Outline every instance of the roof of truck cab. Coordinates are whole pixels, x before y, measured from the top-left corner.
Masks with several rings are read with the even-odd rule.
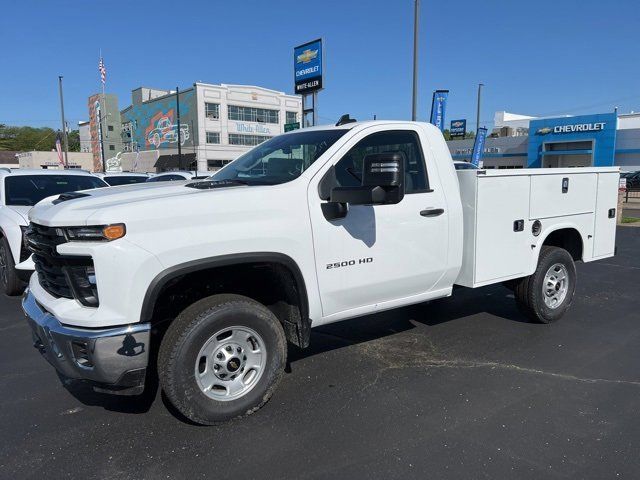
[[[337,130],[348,130],[360,126],[390,125],[399,124],[414,124],[421,127],[427,126],[435,128],[429,122],[418,122],[407,120],[367,120],[365,121],[360,121],[352,122],[341,125],[327,124],[329,125],[321,125],[310,127],[306,127],[302,130],[306,131]],[[302,131],[301,129],[297,129],[286,133],[289,134]]]

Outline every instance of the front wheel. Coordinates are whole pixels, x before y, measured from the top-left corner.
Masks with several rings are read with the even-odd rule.
[[[522,312],[532,320],[543,323],[550,323],[558,320],[564,315],[571,305],[575,290],[577,276],[573,259],[567,251],[559,247],[542,246],[536,270],[531,276],[523,278],[515,285],[514,292],[518,306]]]
[[[273,313],[260,303],[240,295],[222,294],[202,299],[184,310],[174,321],[163,338],[158,357],[158,371],[161,385],[171,403],[186,417],[199,424],[213,425],[252,413],[264,405],[275,389],[282,375],[286,361],[286,340],[282,326]]]
[[[22,293],[25,287],[25,283],[19,278],[15,268],[15,265],[9,244],[5,237],[0,237],[0,290],[7,295],[12,296]]]

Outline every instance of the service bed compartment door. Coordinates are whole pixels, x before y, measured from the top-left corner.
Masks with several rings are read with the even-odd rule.
[[[593,252],[593,257],[595,258],[614,255],[615,251],[616,217],[611,218],[609,214],[609,210],[617,208],[617,201],[619,178],[619,173],[602,173],[598,174],[596,210],[595,213],[595,222]],[[623,212],[617,212],[620,216]]]
[[[475,260],[475,283],[483,283],[521,274],[526,275],[531,256],[528,235],[531,226],[528,221],[530,176],[516,176],[495,178],[489,177],[478,177]],[[524,231],[514,231],[514,222],[524,220]]]
[[[597,186],[597,173],[570,174],[531,175],[531,192],[530,219],[539,219],[578,214],[590,213],[594,212]]]

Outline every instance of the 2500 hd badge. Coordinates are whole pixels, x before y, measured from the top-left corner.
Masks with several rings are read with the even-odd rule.
[[[368,257],[355,260],[350,260],[326,264],[326,269],[335,269],[337,268],[353,266],[357,264],[365,264],[374,262],[373,257]]]

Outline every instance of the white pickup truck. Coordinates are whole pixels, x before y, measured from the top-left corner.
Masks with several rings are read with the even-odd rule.
[[[27,215],[32,206],[44,198],[60,193],[108,186],[105,182],[82,170],[8,169],[0,169],[0,292],[9,295],[18,295],[23,291],[29,278],[35,269],[30,259],[30,252],[26,246],[24,236],[28,223]]]
[[[576,285],[575,261],[589,262],[614,255],[618,177],[618,168],[491,170],[456,170],[443,137],[437,128],[425,123],[377,121],[304,129],[271,138],[231,163],[207,180],[122,186],[44,200],[31,211],[27,237],[37,267],[22,303],[38,348],[63,376],[92,380],[99,389],[125,394],[140,393],[155,364],[162,389],[176,408],[195,423],[213,424],[254,412],[268,400],[283,373],[287,353],[287,341],[304,348],[309,344],[311,327],[451,295],[455,284],[472,288],[500,282],[513,289],[523,312],[535,321],[549,323],[559,319],[570,306]]]

